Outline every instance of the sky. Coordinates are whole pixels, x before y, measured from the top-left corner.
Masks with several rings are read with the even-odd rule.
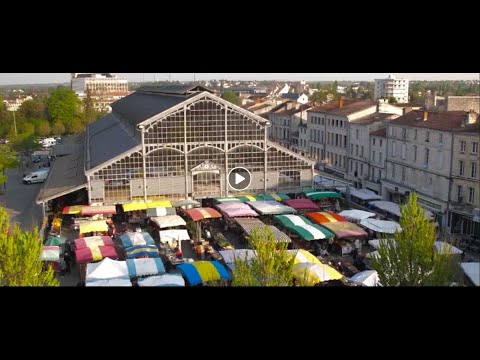
[[[377,78],[385,78],[390,74],[384,73],[195,73],[131,73],[117,73],[115,74],[126,78],[131,82],[154,81],[164,81],[168,80],[170,75],[172,81],[193,81],[194,77],[198,80],[220,79],[235,80],[267,80],[290,81],[298,81],[302,80],[311,81],[345,81],[349,80],[356,81],[371,81]],[[70,74],[64,73],[0,73],[0,85],[29,84],[52,83],[62,83],[70,81]],[[480,77],[480,73],[392,73],[399,78],[406,78],[410,80],[478,80]]]

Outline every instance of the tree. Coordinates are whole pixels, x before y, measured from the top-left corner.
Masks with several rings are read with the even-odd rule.
[[[66,133],[71,134],[76,134],[82,132],[84,129],[84,125],[80,119],[78,118],[74,118],[69,122],[67,123],[65,127],[66,129]]]
[[[84,115],[84,124],[88,124],[92,122],[96,119],[96,111],[94,107],[94,103],[92,98],[90,89],[87,89],[86,97],[83,101]]]
[[[249,240],[250,248],[256,252],[256,256],[251,259],[235,259],[235,270],[233,274],[232,286],[293,286],[293,258],[286,253],[287,243],[283,242],[276,242],[275,238],[271,230],[266,226],[253,228]]]
[[[389,103],[394,104],[392,103],[397,103],[397,101],[395,97],[391,97],[388,99]]]
[[[22,232],[16,223],[12,232],[10,229],[10,219],[5,209],[0,207],[0,286],[59,286],[59,282],[55,277],[53,268],[43,269],[43,263],[41,260],[42,244],[39,240],[38,230],[36,228],[31,232]]]
[[[36,142],[36,137],[32,134],[21,134],[13,140],[11,144],[13,149],[19,152],[31,152],[33,151],[41,148],[41,145]]]
[[[234,92],[230,90],[227,90],[223,92],[222,97],[223,99],[232,103],[236,105],[240,105],[241,103],[240,99],[239,98]]]
[[[36,134],[41,137],[45,137],[49,135],[50,133],[51,132],[49,123],[46,121],[41,121],[36,128]]]
[[[5,174],[5,170],[16,167],[18,163],[18,162],[15,151],[13,151],[9,145],[0,145],[0,172],[1,170],[0,179],[0,185],[5,183],[6,179],[7,181],[7,177]]]
[[[20,113],[26,118],[33,118],[42,119],[46,118],[46,108],[45,103],[35,100],[27,100],[20,106],[19,113]]]
[[[51,130],[52,134],[55,135],[59,136],[64,134],[65,132],[65,126],[60,122],[55,122],[52,127]]]
[[[48,104],[47,106],[49,119],[51,123],[62,122],[66,126],[75,119],[80,118],[80,114],[81,102],[77,97],[74,91],[66,89],[60,89],[52,92],[48,100]]]
[[[323,102],[327,101],[327,93],[323,91],[316,91],[315,93],[310,96],[309,100],[312,101],[319,102]]]
[[[454,280],[456,272],[451,254],[451,250],[441,254],[434,252],[435,232],[434,226],[425,218],[423,210],[417,203],[417,196],[415,192],[408,198],[408,203],[401,207],[402,216],[400,220],[402,231],[394,234],[394,241],[380,241],[379,256],[372,259],[371,265],[373,269],[377,271],[381,282],[385,286],[449,286]]]

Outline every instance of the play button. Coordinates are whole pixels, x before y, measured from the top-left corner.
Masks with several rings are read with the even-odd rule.
[[[229,186],[238,191],[241,191],[246,189],[250,186],[251,182],[251,176],[250,172],[246,169],[242,167],[236,167],[229,172],[228,178]]]

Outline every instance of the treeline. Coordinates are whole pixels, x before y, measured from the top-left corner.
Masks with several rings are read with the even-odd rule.
[[[6,110],[5,106],[0,106],[0,138],[9,140],[16,143],[21,142],[28,138],[46,137],[51,136],[60,136],[80,133],[84,130],[86,125],[106,115],[96,111],[90,94],[82,101],[77,97],[74,91],[62,88],[53,91],[48,96],[44,93],[37,94],[34,99],[25,101],[15,113]],[[3,104],[4,97],[0,96],[0,104]],[[15,135],[15,125],[17,130]]]

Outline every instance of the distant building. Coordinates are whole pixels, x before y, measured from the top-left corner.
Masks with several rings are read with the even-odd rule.
[[[375,86],[374,101],[383,98],[390,99],[388,98],[394,97],[398,103],[409,103],[408,91],[409,92],[409,79],[396,79],[396,76],[391,75],[386,79],[375,79]]]
[[[128,80],[109,73],[92,74],[88,73],[71,73],[71,89],[82,99],[86,97],[88,92],[90,92],[96,110],[111,112],[111,104],[129,94],[128,87]]]
[[[477,113],[480,113],[480,96],[450,96],[444,97],[433,94],[429,94],[425,100],[425,106],[428,111],[468,111],[472,110]]]
[[[34,99],[30,96],[18,96],[16,97],[12,97],[4,100],[4,104],[8,112],[9,111],[18,111],[20,107],[25,101]]]

